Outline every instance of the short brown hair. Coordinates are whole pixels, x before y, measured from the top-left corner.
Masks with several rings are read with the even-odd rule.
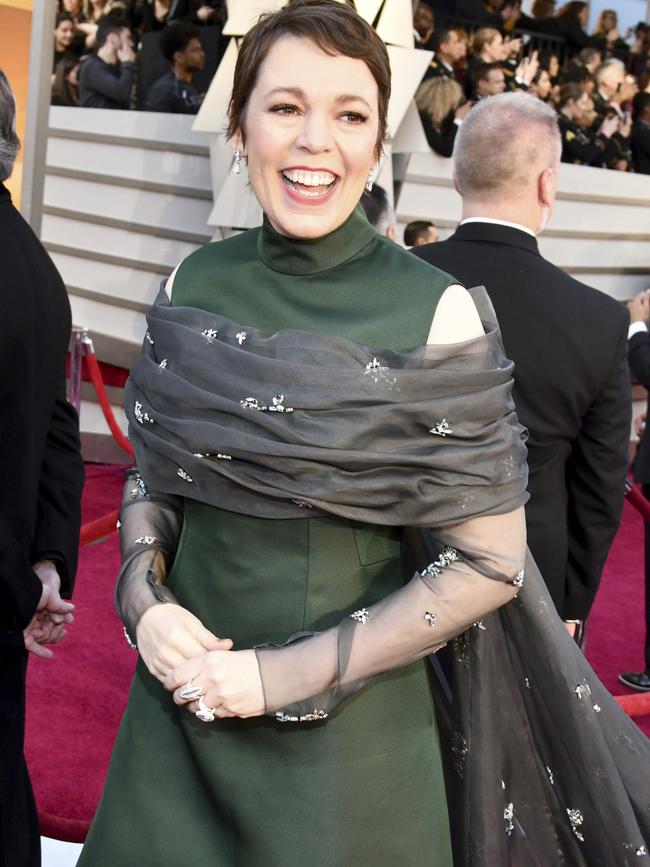
[[[287,35],[310,39],[323,51],[332,56],[340,55],[362,60],[366,63],[378,86],[378,107],[379,125],[377,142],[375,148],[375,158],[379,159],[387,134],[387,114],[391,88],[390,64],[386,47],[372,28],[352,7],[334,0],[294,0],[276,12],[263,15],[243,39],[235,68],[233,89],[228,110],[228,139],[239,131],[243,136],[243,120],[246,107],[257,80],[259,70],[276,40]]]

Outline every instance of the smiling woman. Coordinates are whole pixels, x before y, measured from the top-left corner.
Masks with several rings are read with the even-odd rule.
[[[327,235],[343,223],[359,201],[376,159],[380,126],[377,83],[366,63],[360,59],[326,53],[315,42],[297,36],[283,35],[272,44],[259,71],[254,88],[237,115],[234,100],[231,109],[232,142],[247,159],[249,178],[256,196],[273,228],[288,237],[303,238]],[[295,87],[296,69],[301,70],[299,87]],[[355,92],[350,92],[351,81]]]
[[[512,372],[483,292],[469,292],[373,230],[357,203],[384,143],[390,79],[386,50],[373,30],[348,5],[330,0],[296,0],[263,18],[242,41],[229,113],[236,170],[245,157],[251,186],[265,213],[263,226],[196,251],[178,266],[150,313],[142,360],[133,369],[125,400],[138,467],[125,488],[120,528],[123,560],[115,598],[125,632],[141,654],[103,797],[79,867],[298,867],[310,862],[323,867],[436,867],[555,863],[559,844],[565,863],[584,867],[571,827],[566,809],[551,790],[540,749],[533,749],[523,717],[525,649],[537,636],[510,601],[530,580],[530,612],[543,615],[555,640],[577,649],[543,597],[543,582],[524,552],[525,450],[510,395]],[[451,817],[426,657],[454,638],[455,726],[447,747]],[[510,652],[497,609],[503,606],[516,626],[517,652]],[[407,537],[426,551],[415,573],[405,552]],[[551,750],[543,760],[564,769],[572,762]],[[517,822],[526,832],[512,839],[514,790],[517,795]],[[562,668],[544,644],[543,664],[555,672]],[[490,693],[506,683],[505,701],[489,702]],[[569,708],[574,700],[567,674],[561,685]],[[596,809],[589,829],[600,852]],[[580,810],[571,802],[570,819],[579,828]],[[620,822],[630,841],[636,828]]]

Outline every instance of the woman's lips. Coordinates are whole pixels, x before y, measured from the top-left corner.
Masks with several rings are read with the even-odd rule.
[[[318,171],[313,171],[301,169],[289,169],[279,172],[280,178],[286,192],[292,200],[308,204],[320,204],[331,196],[340,179],[332,173],[324,170]]]

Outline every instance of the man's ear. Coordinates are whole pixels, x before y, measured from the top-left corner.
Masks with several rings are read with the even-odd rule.
[[[555,169],[547,166],[540,174],[538,180],[538,197],[540,205],[545,206],[551,209],[554,203],[557,189],[557,174]]]
[[[458,194],[462,196],[457,180],[455,173],[453,176],[453,184],[454,188]]]

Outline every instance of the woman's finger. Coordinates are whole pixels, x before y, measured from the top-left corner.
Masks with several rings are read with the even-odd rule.
[[[205,658],[206,654],[204,653],[187,660],[168,673],[163,683],[165,689],[171,692],[191,680],[195,680],[201,671]]]

